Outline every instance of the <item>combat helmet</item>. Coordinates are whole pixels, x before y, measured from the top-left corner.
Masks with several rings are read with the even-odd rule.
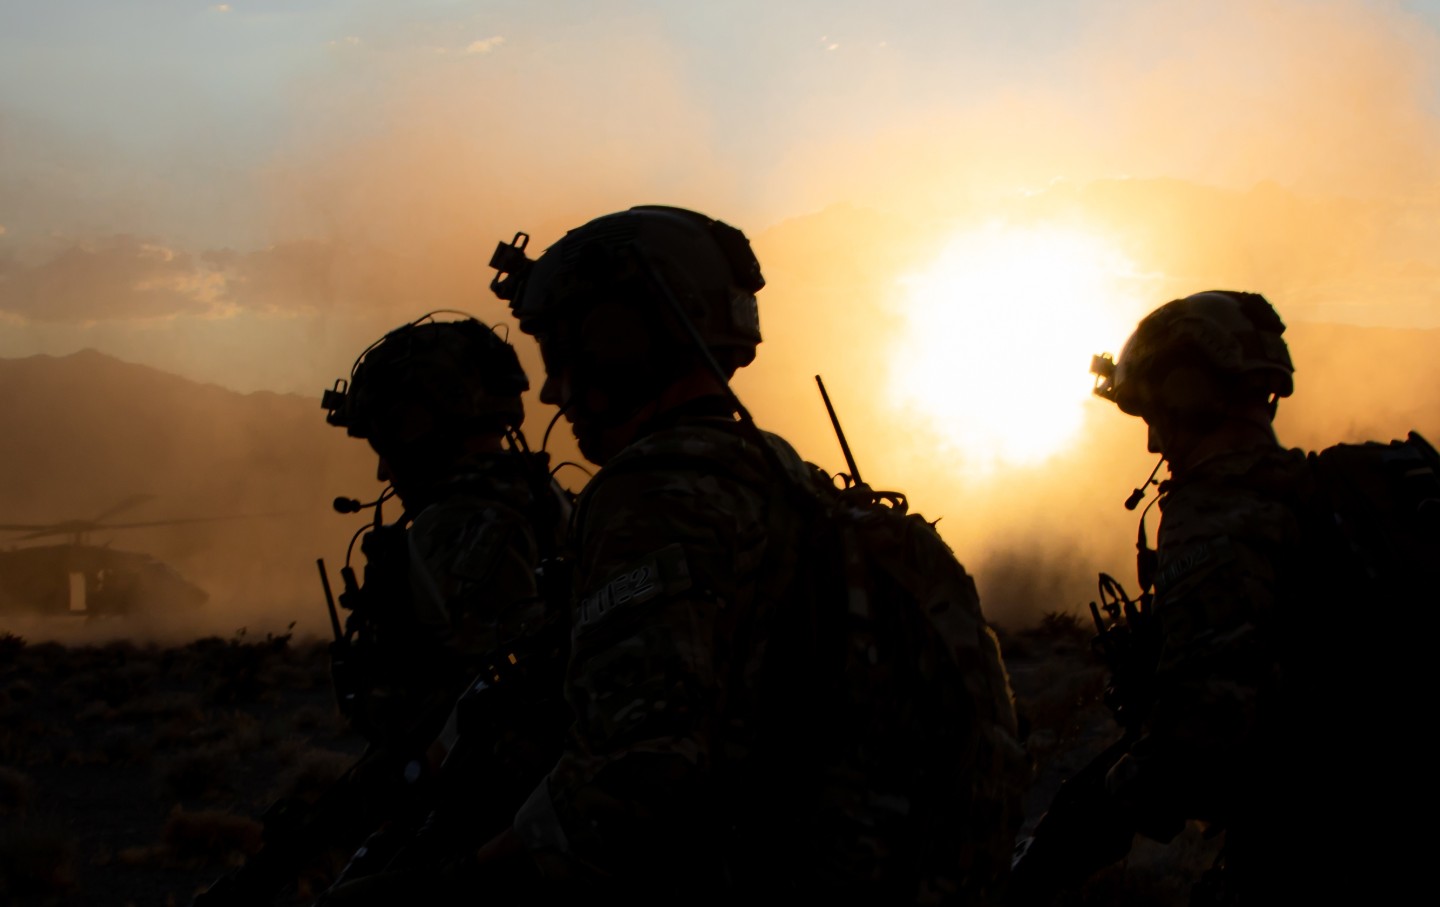
[[[431,313],[390,332],[366,349],[355,361],[349,380],[339,379],[321,400],[330,424],[345,428],[350,436],[369,440],[378,449],[451,441],[475,433],[510,433],[523,422],[524,412],[520,394],[530,386],[513,347],[478,320],[435,321]]]
[[[1144,317],[1122,349],[1118,361],[1107,353],[1093,358],[1091,371],[1096,375],[1095,394],[1114,403],[1126,414],[1140,416],[1147,400],[1156,400],[1154,384],[1164,378],[1166,370],[1182,362],[1199,362],[1207,370],[1274,399],[1289,396],[1293,391],[1293,365],[1282,335],[1286,328],[1271,304],[1259,293],[1212,290],[1173,300]]]
[[[595,308],[610,303],[649,306],[651,321],[661,323],[672,349],[692,352],[697,338],[713,356],[732,369],[749,365],[761,340],[756,294],[766,283],[745,234],[734,227],[691,210],[650,204],[599,217],[569,232],[533,262],[523,254],[528,235],[519,233],[513,242],[500,244],[490,265],[500,272],[491,285],[496,294],[508,302],[523,331],[548,340],[563,354],[582,340],[572,332]],[[685,318],[674,315],[676,306]]]

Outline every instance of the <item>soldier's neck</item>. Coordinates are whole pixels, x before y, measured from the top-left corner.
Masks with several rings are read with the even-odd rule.
[[[716,408],[729,409],[724,397],[724,386],[706,370],[696,367],[662,389],[654,399],[641,408],[624,423],[607,430],[603,440],[606,460],[596,460],[594,456],[586,454],[592,461],[600,464],[644,435],[669,422],[677,415],[689,414],[697,408],[707,408],[716,400],[725,405]]]
[[[1279,442],[1269,421],[1237,418],[1228,420],[1202,435],[1177,439],[1173,452],[1167,449],[1166,456],[1172,477],[1182,478],[1210,460],[1230,454],[1279,447]]]

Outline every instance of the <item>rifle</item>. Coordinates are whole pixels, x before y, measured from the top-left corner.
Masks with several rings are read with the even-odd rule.
[[[331,886],[402,865],[432,865],[462,844],[478,844],[508,821],[519,806],[494,792],[511,775],[493,755],[506,730],[541,709],[541,719],[561,730],[568,725],[550,719],[546,706],[565,708],[563,701],[537,703],[522,683],[543,659],[525,659],[508,652],[494,658],[485,675],[475,679],[453,706],[447,706],[448,717],[438,735],[420,737],[417,733],[387,746],[373,746],[312,805],[292,797],[279,800],[264,813],[263,847],[242,866],[218,880],[194,901],[196,907],[245,907],[273,902],[314,858],[330,848],[349,850],[354,856]],[[526,793],[537,779],[525,779],[514,790]],[[416,727],[433,726],[433,713]]]
[[[1094,600],[1088,605],[1097,632],[1092,641],[1092,647],[1109,669],[1110,676],[1104,694],[1104,702],[1111,711],[1118,725],[1128,733],[1137,731],[1148,709],[1153,693],[1153,677],[1158,660],[1160,643],[1158,624],[1151,611],[1152,596],[1148,589],[1137,598],[1131,598],[1122,585],[1109,574],[1099,573],[1099,605]]]
[[[370,749],[312,804],[290,796],[277,801],[263,813],[262,847],[245,864],[222,877],[194,899],[195,907],[252,907],[273,902],[285,889],[294,883],[306,866],[330,848],[352,849],[366,833],[404,802],[414,775],[404,751],[399,747]]]
[[[566,647],[547,648],[542,644],[536,652],[520,654],[505,647],[457,700],[442,730],[426,749],[425,759],[416,771],[423,782],[413,786],[405,803],[360,847],[317,904],[321,903],[343,885],[368,876],[443,872],[442,866],[470,856],[486,841],[509,824],[524,795],[528,794],[557,756],[571,716],[568,705],[558,695],[557,670],[565,665]],[[517,728],[531,748],[518,754],[507,751]]]
[[[1008,890],[1008,903],[1015,907],[1031,907],[1049,904],[1060,891],[1076,887],[1096,871],[1126,856],[1135,833],[1134,823],[1106,792],[1104,784],[1107,773],[1130,749],[1134,738],[1127,733],[1111,744],[1063,784],[1030,836],[1017,840]]]
[[[1016,907],[1049,904],[1060,891],[1077,886],[1096,871],[1126,856],[1135,833],[1142,830],[1136,817],[1106,791],[1105,782],[1110,770],[1127,754],[1138,737],[1151,698],[1151,682],[1158,653],[1158,630],[1150,611],[1149,591],[1134,600],[1110,574],[1099,574],[1099,601],[1088,605],[1097,631],[1091,646],[1111,670],[1103,700],[1122,729],[1122,735],[1063,784],[1030,836],[1017,841],[1009,889],[1010,903]]]
[[[415,796],[411,789],[419,779],[426,746],[451,706],[448,700],[422,702],[404,731],[383,733],[371,724],[372,710],[367,707],[367,695],[373,683],[373,642],[379,606],[376,589],[384,584],[375,574],[384,560],[378,549],[394,539],[380,535],[390,527],[378,526],[361,545],[367,556],[367,586],[374,580],[371,590],[362,590],[348,561],[341,571],[343,589],[338,603],[350,612],[343,629],[323,559],[316,559],[334,639],[329,646],[332,679],[340,712],[365,736],[386,742],[374,744],[313,803],[289,796],[276,801],[263,813],[262,847],[245,864],[218,880],[194,902],[205,907],[269,903],[296,880],[304,867],[332,847],[352,851],[368,832],[399,811]]]

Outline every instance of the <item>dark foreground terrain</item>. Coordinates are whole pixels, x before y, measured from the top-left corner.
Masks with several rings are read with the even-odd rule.
[[[362,747],[346,730],[333,709],[324,644],[282,637],[205,639],[174,647],[118,642],[100,646],[70,647],[0,635],[0,902],[41,905],[188,905],[194,894],[260,846],[260,814],[283,794],[312,798],[342,772]],[[1099,701],[1106,673],[1091,655],[1085,626],[1062,615],[1003,639],[1038,773],[1025,810],[1033,821],[1064,778],[1107,744],[1113,729]],[[1188,883],[1209,864],[1214,848],[1193,830],[1169,847],[1140,843],[1127,863],[1096,879],[1075,903],[1183,904]],[[290,899],[303,904],[325,883],[323,866]]]

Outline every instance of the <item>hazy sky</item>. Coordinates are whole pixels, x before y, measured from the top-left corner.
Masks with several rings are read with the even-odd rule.
[[[974,231],[1035,223],[1101,241],[1134,295],[1096,315],[1112,336],[1168,293],[1239,282],[1272,295],[1290,319],[1440,327],[1440,266],[1433,257],[1440,204],[1440,2],[1321,2],[1314,0],[963,2],[469,2],[350,0],[227,3],[0,0],[0,356],[92,347],[235,388],[313,391],[379,331],[430,307],[457,306],[497,321],[506,313],[484,292],[493,240],[525,228],[542,244],[587,218],[635,203],[666,202],[698,208],[744,228],[765,257],[789,260],[804,246],[812,275],[857,255],[893,270],[878,285],[885,296],[918,283],[948,293],[927,270]],[[847,205],[865,216],[828,247],[784,224]],[[825,305],[873,306],[853,281]],[[1050,257],[1040,246],[1014,254],[1031,271]],[[925,310],[903,299],[885,311],[900,318]],[[771,289],[768,306],[791,304],[793,292]]]

